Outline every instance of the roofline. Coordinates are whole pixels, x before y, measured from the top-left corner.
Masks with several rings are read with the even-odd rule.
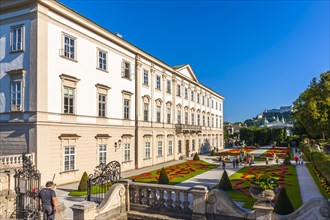
[[[35,3],[40,4],[44,6],[69,20],[70,20],[87,29],[116,44],[117,44],[132,53],[136,56],[140,55],[150,61],[155,63],[175,75],[189,82],[204,88],[206,90],[215,96],[219,97],[220,99],[224,99],[224,97],[218,93],[197,81],[197,83],[181,74],[172,67],[163,61],[155,57],[143,50],[124,39],[120,38],[110,31],[101,26],[78,12],[70,8],[57,0],[21,0],[15,1],[11,1],[1,0],[2,3],[9,3],[4,5],[0,6],[2,14],[6,11],[10,11],[14,8],[20,7]]]

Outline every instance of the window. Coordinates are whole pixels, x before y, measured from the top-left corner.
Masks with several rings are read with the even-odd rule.
[[[184,98],[187,99],[188,99],[188,88],[185,87],[184,90]]]
[[[209,107],[209,98],[207,98],[207,107]]]
[[[124,161],[130,161],[130,144],[126,143],[124,145]]]
[[[98,115],[101,117],[105,117],[106,116],[105,112],[106,114],[106,95],[102,94],[99,94],[99,102],[98,107],[99,105],[99,111]]]
[[[219,105],[219,110],[221,111],[222,106],[220,102]]]
[[[216,128],[218,128],[218,118],[216,118]]]
[[[213,109],[214,107],[214,101],[212,99],[212,103],[211,104]]]
[[[160,90],[161,88],[161,78],[158,74],[156,77],[156,89]]]
[[[124,99],[124,119],[130,119],[129,114],[130,114],[129,109],[130,111],[130,100],[126,99]]]
[[[178,153],[182,153],[182,146],[181,145],[182,141],[180,139],[178,142]]]
[[[199,105],[200,101],[200,95],[201,94],[197,93],[197,102]]]
[[[105,51],[99,50],[98,51],[98,68],[102,70],[105,70],[106,72],[107,68],[107,53]]]
[[[173,153],[173,144],[172,140],[169,140],[168,143],[168,155],[172,155]]]
[[[207,126],[210,127],[210,117],[208,115],[207,120]]]
[[[195,140],[192,140],[192,151],[195,151]]]
[[[179,85],[177,85],[177,89],[176,93],[178,93],[175,95],[180,96],[181,96],[181,86]]]
[[[167,123],[170,124],[171,122],[171,108],[167,108]]]
[[[158,156],[162,156],[162,141],[158,141],[157,147],[158,155]]]
[[[145,159],[150,159],[151,157],[151,153],[150,142],[145,142]]]
[[[203,97],[202,95],[202,105],[205,105],[204,95]]]
[[[197,114],[197,125],[200,126],[200,114]]]
[[[64,113],[70,114],[74,114],[74,109],[75,93],[75,89],[73,88],[68,87],[64,87]]]
[[[194,113],[191,113],[191,124],[194,125],[195,123],[194,124],[195,119],[194,115],[195,117]]]
[[[75,51],[75,47],[76,39],[67,35],[64,35],[64,47],[62,55],[63,56],[67,58],[75,60],[76,58]]]
[[[194,91],[191,91],[191,101],[194,101]]]
[[[201,140],[202,139],[198,139],[198,143],[199,151],[202,146],[201,141]]]
[[[125,78],[130,79],[131,71],[130,73],[131,69],[130,64],[128,61],[123,61],[122,64],[122,77]]]
[[[211,121],[212,119],[212,127],[214,127],[214,118],[213,115]]]
[[[218,104],[219,103],[215,102],[216,110],[218,110]]]
[[[166,91],[167,93],[171,93],[171,81],[169,80],[167,80],[167,87]]]
[[[11,30],[11,51],[13,52],[18,51],[22,51],[23,49],[23,40],[24,35],[23,30],[23,26],[18,26],[16,27],[12,27]]]
[[[104,163],[102,164],[106,164],[107,152],[107,145],[103,144],[102,144],[100,145],[99,146],[99,164]]]
[[[15,82],[11,82],[11,111],[21,111],[23,110],[22,105],[22,81],[13,81]]]
[[[149,112],[149,104],[148,103],[144,103],[144,121],[148,121],[149,119],[148,120]]]
[[[145,85],[149,85],[149,74],[147,70],[144,70],[143,77],[143,84]]]
[[[188,124],[188,112],[185,112],[185,124]]]
[[[203,114],[203,125],[205,128],[205,116]]]
[[[156,109],[156,115],[157,113],[156,118],[158,123],[162,122],[161,121],[161,106],[157,106]]]
[[[76,169],[75,168],[75,146],[67,146],[69,147],[64,147],[64,171],[68,171]]]
[[[180,124],[181,124],[181,110],[177,110],[177,123]]]

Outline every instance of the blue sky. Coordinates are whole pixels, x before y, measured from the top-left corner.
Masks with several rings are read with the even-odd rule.
[[[224,119],[231,122],[242,121],[255,116],[265,109],[278,108],[284,105],[290,105],[309,84],[313,77],[318,77],[320,73],[330,70],[330,9],[329,0],[300,1],[296,0],[278,1],[221,1],[201,0],[187,1],[181,0],[145,1],[77,0],[59,0],[64,4],[112,32],[120,33],[123,38],[152,55],[170,65],[185,64],[189,62],[200,82],[216,91],[225,97],[224,108]]]

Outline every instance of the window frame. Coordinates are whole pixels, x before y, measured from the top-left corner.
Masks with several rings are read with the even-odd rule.
[[[161,106],[157,105],[156,108],[156,121],[157,123],[161,123]]]
[[[63,32],[62,33],[62,42],[61,57],[72,61],[77,61],[77,38]],[[66,38],[68,38],[69,42],[68,46],[66,43]],[[73,45],[72,46],[71,41],[73,41]],[[71,50],[73,46],[73,53]],[[68,47],[68,51],[66,50]],[[74,54],[73,55],[73,56],[70,55]]]
[[[146,141],[144,147],[144,159],[151,159],[151,145],[150,141]]]
[[[156,85],[155,89],[160,90],[161,90],[161,76],[160,75],[156,75]]]
[[[76,88],[69,86],[64,85],[63,88],[63,113],[66,114],[73,115],[75,114],[76,106]],[[71,90],[73,91],[72,94],[73,94],[72,97],[74,98],[69,98],[71,97],[67,96],[71,94],[66,94],[66,88],[67,90]],[[69,99],[73,100],[72,101],[72,113],[69,109],[70,105],[69,103]],[[66,97],[68,100],[67,109],[67,113],[66,110],[66,106],[65,101]]]
[[[177,123],[180,124],[181,124],[182,117],[181,112],[182,114],[181,109],[178,109],[177,112]]]
[[[10,81],[10,111],[13,112],[20,112],[24,111],[24,89],[23,85],[24,85],[23,79],[19,78],[21,79],[14,79]],[[20,85],[20,89],[18,92],[17,87],[18,83]],[[19,99],[20,100],[19,109],[17,103]],[[13,91],[13,85],[17,85],[15,87],[15,91]],[[18,93],[20,97],[18,99]],[[15,93],[15,97],[13,97],[14,95]],[[13,101],[15,101],[14,103],[13,105]],[[15,105],[15,109],[14,107]]]
[[[131,154],[130,143],[124,143],[124,162],[128,162],[132,160],[130,158]]]
[[[177,87],[176,96],[181,97],[181,85],[177,84]]]
[[[167,87],[166,92],[169,94],[171,94],[171,86],[172,88],[171,84],[171,80],[167,79]]]
[[[122,60],[122,78],[126,79],[131,80],[132,72],[131,64],[130,62],[126,60]]]
[[[197,104],[200,104],[200,93],[197,93]]]
[[[99,144],[98,147],[98,159],[100,165],[101,163],[106,164],[107,160],[107,144]],[[100,148],[104,147],[103,148],[103,149]],[[103,160],[105,161],[100,161]]]
[[[191,100],[193,103],[194,99],[194,91],[192,89],[191,94]]]
[[[143,85],[148,86],[149,86],[149,71],[145,69],[143,69]]]
[[[123,119],[128,120],[130,120],[130,104],[131,100],[126,98],[124,98],[123,103],[123,117],[124,115]]]
[[[69,146],[64,146],[63,149],[63,168],[64,172],[67,172],[74,171],[76,167],[76,146],[74,145],[67,145]],[[66,157],[68,157],[69,158],[68,163],[68,169],[66,169]],[[72,162],[71,156],[73,156],[73,168],[71,168]],[[71,149],[74,149],[74,153],[71,153]],[[68,149],[68,154],[66,154],[66,149]]]
[[[11,26],[10,29],[10,53],[21,52],[25,51],[24,50],[25,44],[25,26],[24,24],[20,24],[20,25]],[[20,29],[21,31],[21,38],[20,36],[21,42],[16,42],[18,39],[19,35],[16,32]],[[18,49],[17,50],[17,45],[20,45],[20,48]],[[16,45],[16,47],[14,50],[14,45]],[[14,31],[15,31],[16,35],[14,35]],[[15,38],[14,40],[14,36],[17,36]]]
[[[98,93],[98,117],[105,117],[107,116],[106,112],[107,108],[107,95],[102,93]],[[101,95],[102,96],[104,97],[104,100],[100,100]],[[103,114],[99,114],[101,113],[103,112]]]
[[[143,117],[144,121],[149,121],[149,103],[142,103],[144,104],[143,107],[144,105],[143,109],[144,107],[143,112]],[[146,108],[147,105],[147,110]]]
[[[97,69],[107,72],[108,72],[108,52],[99,48],[97,48]],[[100,54],[102,54],[102,58],[100,55]],[[105,57],[103,57],[104,54]],[[102,59],[102,63],[101,61]]]
[[[167,123],[170,124],[171,122],[171,109],[169,106],[167,109]]]
[[[184,99],[187,99],[188,101],[188,88],[186,87],[184,87]]]
[[[163,145],[162,147],[163,143],[162,145],[163,142],[161,141],[157,141],[157,157],[162,157],[163,155]]]

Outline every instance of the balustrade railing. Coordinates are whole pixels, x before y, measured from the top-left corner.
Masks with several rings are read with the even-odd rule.
[[[176,131],[177,132],[194,132],[198,133],[201,132],[202,128],[201,126],[195,125],[181,124],[177,124],[175,125]]]
[[[134,210],[134,205],[141,206],[149,207],[154,210],[160,210],[174,212],[179,213],[190,214],[192,211],[192,207],[193,195],[189,187],[174,186],[170,185],[156,184],[149,184],[143,183],[131,182],[129,185],[129,198],[131,206]]]
[[[15,155],[10,155],[0,156],[0,167],[18,167],[23,165],[23,161],[22,154],[19,154]],[[34,153],[30,153],[32,154],[26,154],[27,158],[31,160],[33,163],[34,165]]]

